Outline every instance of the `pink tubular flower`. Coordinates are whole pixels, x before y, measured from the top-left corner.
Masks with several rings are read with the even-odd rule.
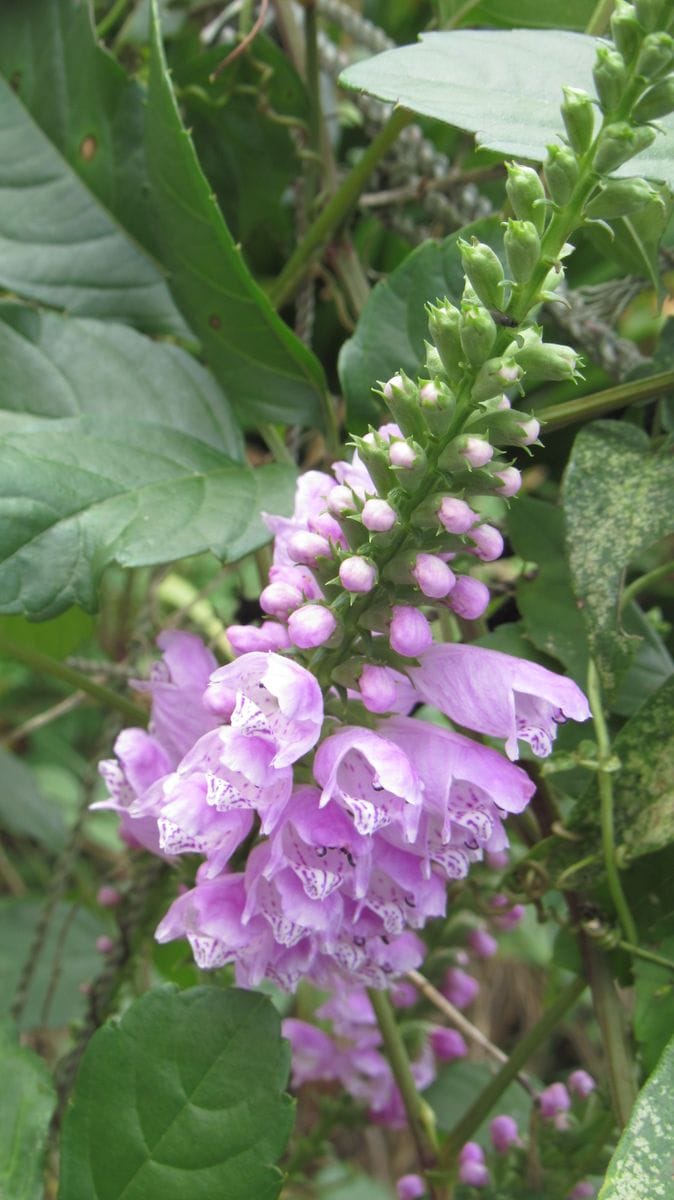
[[[416,835],[422,803],[422,791],[415,769],[406,754],[393,742],[369,730],[356,727],[346,727],[320,744],[314,763],[314,776],[322,788],[321,806],[334,802],[351,815],[358,833],[370,835],[380,828],[393,824],[400,826],[407,841],[411,841]]]
[[[468,944],[473,953],[479,958],[484,959],[488,959],[494,956],[498,950],[498,944],[496,940],[487,930],[481,929],[476,929],[470,932],[468,939]]]
[[[288,544],[293,534],[307,530],[309,518],[317,516],[325,510],[328,495],[334,486],[335,480],[325,472],[309,471],[299,476],[296,486],[294,512],[291,518],[262,513],[265,523],[274,536],[274,566],[289,566],[291,562],[288,552]]]
[[[427,619],[421,611],[409,606],[393,605],[389,637],[391,648],[404,657],[418,657],[432,645],[432,632]]]
[[[584,1070],[578,1069],[570,1074],[567,1081],[568,1090],[579,1099],[584,1100],[596,1089],[596,1083],[592,1076]]]
[[[396,712],[406,714],[414,705],[416,699],[413,686],[406,676],[390,667],[366,664],[362,669],[359,679],[360,698],[365,708],[372,713]]]
[[[545,756],[551,752],[557,724],[568,718],[583,722],[590,717],[589,705],[582,691],[572,680],[552,672],[536,663],[518,659],[503,653],[472,645],[436,644],[422,653],[420,666],[406,668],[421,700],[438,708],[452,720],[475,731],[504,739],[509,758],[517,757],[517,738],[528,741],[536,755]]]
[[[288,620],[288,633],[292,643],[302,649],[313,649],[324,644],[333,634],[337,625],[336,619],[330,609],[321,604],[307,604],[296,610],[291,614]]]
[[[165,630],[156,640],[163,652],[162,659],[153,664],[149,681],[133,681],[136,691],[151,693],[152,707],[149,730],[175,764],[197,739],[216,724],[211,714],[201,701],[210,676],[217,666],[217,661],[198,636],[189,633]]]
[[[442,988],[443,995],[458,1009],[467,1008],[473,1002],[480,990],[478,981],[472,976],[458,968],[449,968],[446,973]]]
[[[448,1063],[466,1057],[468,1053],[468,1048],[461,1034],[456,1030],[437,1026],[432,1029],[430,1036],[430,1042],[433,1052],[440,1061]]]
[[[475,1187],[486,1187],[489,1182],[489,1174],[486,1167],[482,1148],[476,1142],[469,1142],[464,1145],[459,1155],[459,1180],[463,1183]]]
[[[319,558],[331,556],[330,542],[321,534],[312,532],[308,530],[301,530],[292,534],[288,541],[287,552],[292,563],[311,567],[315,566]]]
[[[233,625],[229,626],[226,631],[230,644],[237,655],[243,655],[255,652],[277,651],[289,647],[290,641],[286,628],[277,622],[273,621],[265,621],[260,627],[249,625],[245,626]]]
[[[332,1037],[314,1025],[298,1019],[286,1018],[282,1023],[282,1034],[290,1043],[292,1051],[292,1086],[297,1089],[307,1082],[322,1081],[332,1081],[340,1078],[340,1056]]]
[[[510,1115],[504,1114],[496,1117],[490,1123],[490,1135],[493,1146],[497,1153],[504,1154],[519,1141],[517,1122]]]

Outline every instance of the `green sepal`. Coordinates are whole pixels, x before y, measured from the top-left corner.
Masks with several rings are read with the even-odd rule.
[[[579,176],[579,167],[575,153],[568,147],[552,144],[548,148],[548,156],[543,166],[543,173],[549,194],[554,203],[563,207],[569,200]]]
[[[657,30],[659,26],[665,22],[666,10],[668,6],[668,0],[634,0],[634,7],[638,21],[645,30],[649,32]]]
[[[541,330],[537,327],[524,330],[507,348],[506,352],[524,371],[528,385],[544,382],[573,381],[579,377],[578,366],[581,358],[572,347],[562,344],[547,343],[542,340]]]
[[[506,194],[517,219],[531,222],[535,227],[539,235],[543,233],[545,225],[545,208],[546,200],[544,187],[537,172],[532,168],[515,162],[506,164],[507,171]]]
[[[417,386],[402,370],[386,383],[380,385],[379,392],[391,414],[405,436],[418,438],[423,437],[426,431],[425,423],[419,405],[418,390]],[[394,382],[399,379],[401,384]]]
[[[568,139],[573,150],[579,155],[584,154],[592,142],[594,127],[594,108],[590,97],[584,90],[563,86],[564,100],[561,106],[561,111]]]
[[[638,50],[642,36],[634,5],[623,0],[616,0],[615,8],[611,16],[610,25],[613,42],[628,64],[632,61]]]
[[[510,357],[498,357],[488,360],[479,371],[471,392],[471,398],[477,402],[489,399],[502,393],[506,389],[519,383],[523,373],[521,367]]]
[[[674,60],[674,39],[668,34],[664,32],[648,33],[642,44],[636,64],[636,73],[646,79],[653,81],[670,69]]]
[[[458,245],[464,270],[479,299],[489,309],[500,310],[505,304],[506,300],[504,292],[505,276],[503,267],[499,258],[491,247],[473,238],[471,243],[459,238]]]
[[[437,349],[442,365],[450,383],[460,380],[463,372],[459,364],[462,359],[462,350],[460,336],[461,314],[458,308],[446,299],[440,303],[426,305],[428,319],[429,331]],[[431,370],[432,364],[427,354],[427,365]]]
[[[634,128],[626,122],[618,122],[606,126],[602,134],[594,160],[594,166],[599,174],[608,174],[652,144],[656,136],[655,131],[645,126]]]
[[[622,179],[621,180],[611,179],[601,182],[601,191],[590,200],[584,210],[584,217],[595,220],[611,220],[628,215],[646,206],[658,194],[646,180],[638,178]]]
[[[419,406],[428,430],[433,436],[443,436],[449,428],[453,419],[456,408],[456,399],[452,391],[441,379],[427,380],[421,379],[419,383]]]
[[[353,437],[350,444],[354,446],[372,478],[379,495],[385,497],[388,492],[396,483],[389,461],[387,444],[382,439],[378,438],[374,430],[370,430],[377,440],[373,442],[360,437]]]
[[[633,107],[632,115],[635,120],[642,122],[649,122],[665,116],[674,110],[674,76],[670,75],[651,86],[642,96]]]
[[[599,45],[593,70],[593,78],[602,109],[606,113],[612,112],[619,106],[626,85],[627,73],[625,61],[619,51],[606,45]]]
[[[526,283],[531,278],[538,263],[540,252],[540,239],[534,222],[522,220],[509,220],[504,236],[504,244],[508,267],[513,279],[518,283]]]
[[[489,356],[496,340],[497,332],[495,323],[488,310],[482,304],[470,304],[463,306],[460,336],[462,349],[471,366],[478,369]]]

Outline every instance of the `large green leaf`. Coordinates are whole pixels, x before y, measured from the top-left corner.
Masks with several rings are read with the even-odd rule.
[[[42,792],[31,770],[19,758],[0,747],[0,776],[2,783],[0,790],[0,827],[13,834],[27,836],[53,850],[59,850],[64,844],[66,832],[60,813]]]
[[[358,431],[370,422],[376,423],[382,411],[381,406],[371,389],[401,368],[414,377],[424,361],[424,342],[429,336],[424,304],[446,296],[456,302],[460,300],[464,284],[464,274],[457,245],[459,234],[453,234],[439,243],[427,241],[416,249],[385,279],[374,288],[360,316],[355,334],[343,344],[339,358],[340,382],[346,398],[349,428]],[[460,236],[476,236],[496,248],[502,243],[500,223],[496,218],[489,218],[464,228]]]
[[[674,462],[668,455],[653,453],[647,436],[633,425],[611,421],[601,421],[588,426],[576,437],[563,484],[563,503],[566,521],[568,556],[577,600],[586,622],[592,654],[596,657],[604,685],[609,693],[613,691],[630,658],[630,639],[621,628],[619,606],[623,575],[631,559],[670,530],[674,501]]]
[[[121,425],[113,416],[64,419],[27,418],[4,414],[0,422],[0,479],[2,483],[0,498],[0,611],[46,618],[75,603],[90,611],[95,607],[99,580],[104,567],[113,560],[125,567],[163,563],[210,549],[223,559],[237,560],[269,539],[259,512],[288,510],[295,477],[291,468],[271,465],[254,470],[236,463],[205,443],[150,419]]]
[[[674,1040],[671,1040],[658,1065],[639,1095],[630,1121],[611,1160],[598,1200],[674,1200],[674,1176],[672,1172],[672,1145],[674,1141],[674,1107],[671,1102],[674,1092]]]
[[[322,368],[315,357],[275,313],[267,297],[250,274],[222,216],[197,159],[189,135],[182,125],[164,58],[155,6],[153,10],[151,62],[146,120],[146,141],[154,216],[154,235],[161,259],[170,270],[172,291],[179,307],[201,341],[207,359],[243,422],[249,426],[262,421],[298,422],[306,425],[322,423],[321,408],[325,385]]]
[[[671,969],[635,957],[633,964],[635,982],[634,1033],[640,1045],[642,1060],[647,1071],[653,1070],[674,1030],[674,974]],[[674,961],[674,936],[670,936],[658,943],[657,950],[666,958]]]
[[[557,138],[563,129],[559,110],[562,85],[571,85],[594,94],[592,72],[597,40],[574,32],[519,29],[515,30],[460,30],[422,35],[419,43],[393,49],[351,66],[340,76],[341,83],[474,133],[480,146],[534,161],[543,161],[548,143]],[[620,168],[616,174],[642,174],[674,185],[674,117],[668,117],[658,123],[664,131],[649,149]]]
[[[280,1191],[281,1176],[274,1164],[285,1146],[292,1124],[292,1102],[283,1092],[288,1070],[287,1046],[280,1037],[279,1017],[268,999],[258,993],[204,986],[178,994],[171,986],[153,990],[135,1002],[118,1023],[107,1024],[94,1035],[83,1058],[62,1136],[60,1200],[196,1200],[274,1200]]]
[[[31,1050],[20,1047],[11,1026],[0,1023],[0,1067],[3,1083],[0,1093],[0,1195],[5,1200],[44,1200],[44,1185],[42,1167],[49,1126],[56,1098],[49,1072],[44,1062]]]
[[[583,32],[595,7],[595,0],[546,0],[543,5],[540,0],[479,0],[475,3],[466,4],[466,0],[437,0],[440,24],[445,25],[451,20],[456,22],[451,28],[484,26],[495,28],[527,27],[549,29],[570,29]]]

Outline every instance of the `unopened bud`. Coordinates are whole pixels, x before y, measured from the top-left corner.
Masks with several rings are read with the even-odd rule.
[[[541,1092],[538,1098],[539,1109],[542,1117],[546,1119],[550,1119],[569,1110],[571,1106],[571,1099],[565,1086],[561,1083],[553,1083]]]
[[[626,84],[627,74],[626,64],[621,54],[616,50],[606,45],[600,44],[597,49],[596,59],[593,71],[593,78],[602,109],[606,113],[612,113],[621,102]]]
[[[107,955],[113,950],[115,944],[112,938],[106,935],[102,935],[96,939],[96,949],[100,954]]]
[[[447,532],[458,535],[466,533],[474,526],[477,520],[477,515],[464,500],[453,497],[441,497],[437,510],[438,519]]]
[[[234,652],[238,655],[256,651],[277,651],[288,648],[290,640],[285,626],[274,621],[266,621],[259,627],[248,625],[231,625],[226,628],[227,638]]]
[[[459,309],[448,301],[436,305],[428,304],[426,308],[430,333],[450,382],[461,378],[462,369],[459,365],[462,359],[462,350],[460,338],[461,316]]]
[[[459,452],[469,467],[473,469],[479,469],[487,465],[493,457],[494,449],[486,439],[476,436],[469,435],[463,438],[457,439],[456,445]]]
[[[586,1071],[582,1069],[578,1069],[570,1074],[567,1081],[568,1090],[575,1096],[582,1100],[587,1099],[592,1092],[596,1089],[596,1083],[593,1077]]]
[[[275,617],[286,619],[291,612],[302,604],[304,600],[303,593],[297,588],[290,584],[282,582],[274,582],[264,588],[260,595],[259,602],[263,611]]]
[[[429,1041],[434,1054],[439,1061],[448,1063],[466,1057],[468,1053],[468,1047],[462,1035],[457,1030],[437,1026],[431,1030]]]
[[[471,975],[457,967],[451,967],[446,972],[441,990],[443,995],[458,1009],[468,1008],[478,995],[480,988],[478,981]]]
[[[674,39],[668,34],[664,32],[654,32],[648,34],[642,43],[636,65],[636,73],[645,79],[654,80],[669,71],[674,61]]]
[[[493,957],[498,951],[498,944],[495,938],[485,929],[478,928],[472,931],[468,938],[468,944],[472,952],[479,958],[487,960]]]
[[[426,553],[418,553],[411,574],[423,594],[432,599],[442,599],[450,593],[456,582],[456,578],[453,572],[442,559],[435,555]]]
[[[318,514],[310,516],[307,523],[310,531],[318,534],[328,540],[341,545],[345,547],[347,543],[339,523],[331,513],[327,512],[323,512]]]
[[[540,432],[540,422],[533,417],[519,423],[521,434],[519,440],[519,444],[526,446],[532,445],[538,440]]]
[[[377,581],[377,569],[374,563],[370,560],[358,555],[348,557],[341,562],[339,569],[339,576],[341,584],[348,592],[361,594],[370,593]]]
[[[594,126],[594,112],[592,102],[589,95],[584,90],[563,86],[564,100],[561,106],[561,110],[569,143],[576,154],[583,155],[592,142]]]
[[[359,457],[367,469],[374,483],[375,487],[380,494],[386,494],[394,484],[394,478],[390,469],[388,453],[388,447],[385,443],[375,440],[374,436],[366,435],[366,438],[353,437],[352,441],[358,452]]]
[[[574,1187],[568,1195],[567,1200],[592,1200],[596,1195],[596,1189],[594,1185],[588,1181],[581,1181]]]
[[[107,885],[103,885],[98,891],[96,897],[97,903],[103,907],[110,908],[116,907],[120,902],[121,896],[118,890],[114,887]]]
[[[367,710],[374,713],[382,713],[392,711],[395,705],[397,693],[396,682],[396,674],[390,667],[367,664],[363,669],[359,679],[359,686],[362,703]]]
[[[389,451],[389,459],[392,466],[403,470],[412,468],[417,464],[418,458],[418,451],[409,443],[402,441],[393,441]]]
[[[496,528],[484,522],[471,531],[469,536],[474,544],[476,557],[483,561],[489,562],[498,559],[503,552],[504,544],[502,536]]]
[[[393,650],[404,657],[417,657],[432,645],[432,633],[431,628],[424,614],[418,609],[408,606],[394,606],[389,635],[390,644]]]
[[[517,1123],[511,1115],[504,1114],[496,1117],[490,1122],[490,1135],[493,1147],[498,1154],[506,1154],[511,1146],[515,1145],[519,1140]]]
[[[575,153],[567,147],[551,144],[548,148],[548,156],[543,166],[543,172],[549,194],[554,203],[560,206],[566,205],[578,180],[579,172],[578,162]]]
[[[302,649],[313,649],[327,642],[335,631],[337,623],[335,617],[329,608],[319,604],[307,604],[296,610],[290,616],[288,622],[288,633],[292,643]]]
[[[378,498],[374,498],[366,501],[362,510],[361,517],[364,527],[371,532],[388,532],[396,522],[398,516],[394,508],[385,500]]]
[[[523,371],[513,358],[504,356],[487,360],[479,370],[471,392],[471,397],[476,403],[493,398],[503,392],[504,388],[510,387],[519,382],[522,377]]]
[[[584,211],[585,216],[592,219],[612,220],[619,217],[628,215],[644,207],[658,194],[645,179],[637,178],[611,179],[602,182],[601,191],[589,201]]]
[[[647,122],[655,120],[667,115],[674,110],[674,76],[670,75],[656,83],[643,94],[632,110],[632,115],[635,120],[642,122]]]
[[[471,243],[459,238],[458,245],[464,270],[478,297],[488,309],[500,310],[505,303],[504,286],[505,276],[501,261],[491,247],[474,239]]]
[[[425,451],[417,442],[407,441],[392,441],[389,450],[389,461],[396,474],[397,482],[408,491],[415,488],[425,474],[427,462]]]
[[[506,351],[524,371],[527,384],[531,386],[541,382],[556,381],[572,381],[578,377],[578,367],[581,360],[577,352],[570,347],[563,344],[546,343],[542,341],[539,330],[530,329],[525,332],[520,339],[512,342]]]
[[[501,480],[501,486],[495,489],[497,493],[507,498],[511,498],[519,492],[522,484],[522,477],[520,471],[513,466],[509,466],[499,471],[494,472],[494,479]]]
[[[483,615],[488,606],[490,599],[490,593],[488,587],[481,581],[466,575],[461,575],[457,579],[448,600],[449,606],[457,615],[465,620],[476,620]]]
[[[656,29],[662,23],[669,0],[634,0],[634,6],[637,18],[642,27],[649,32]]]
[[[545,190],[537,172],[532,168],[516,163],[509,163],[507,169],[506,193],[517,219],[530,222],[534,225],[539,235],[543,233],[545,222]]]
[[[310,566],[315,566],[319,558],[331,556],[331,549],[327,538],[319,534],[300,530],[293,534],[288,541],[288,554],[292,561],[298,564]]]
[[[519,283],[527,282],[531,277],[538,263],[540,251],[540,239],[535,225],[531,221],[509,220],[504,237],[504,243],[509,271],[515,281]]]
[[[484,1153],[479,1145],[474,1142],[469,1142],[464,1145],[459,1155],[459,1168],[458,1177],[460,1182],[472,1187],[480,1188],[489,1185],[489,1174],[484,1159]]]
[[[327,505],[330,512],[336,515],[341,515],[348,512],[353,512],[357,509],[353,493],[350,488],[343,485],[337,485],[328,493],[327,500]]]
[[[436,436],[442,436],[447,432],[453,418],[456,406],[456,400],[450,389],[440,381],[428,381],[421,386],[419,393],[419,405],[428,429]]]
[[[422,1177],[416,1174],[408,1174],[399,1178],[396,1185],[397,1200],[418,1200],[426,1195],[426,1185]]]
[[[404,372],[400,372],[387,381],[382,388],[382,393],[389,409],[404,436],[422,437],[424,431],[424,424],[423,417],[419,410],[418,388]]]
[[[622,55],[626,63],[630,63],[636,54],[641,40],[641,33],[634,5],[623,0],[616,0],[610,23],[612,39],[615,45]]]
[[[626,122],[618,122],[606,126],[601,136],[594,162],[595,169],[601,174],[609,173],[651,145],[656,135],[654,130],[645,126],[634,128]]]
[[[462,313],[462,321],[460,333],[462,349],[471,366],[478,368],[488,358],[495,343],[497,332],[495,322],[485,307],[479,304],[470,304],[465,307]]]

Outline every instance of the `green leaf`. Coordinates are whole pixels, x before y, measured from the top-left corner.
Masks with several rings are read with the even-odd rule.
[[[452,28],[461,28],[464,24],[473,27],[483,25],[492,28],[518,28],[527,27],[547,29],[569,29],[583,32],[595,7],[595,0],[546,0],[545,5],[538,0],[480,0],[476,3],[466,4],[466,0],[438,0],[439,18],[441,26],[452,20],[459,20]]]
[[[31,770],[19,758],[0,747],[0,776],[2,783],[0,790],[0,825],[10,833],[20,836],[27,836],[56,852],[65,844],[66,831],[60,813],[42,792]]]
[[[206,358],[244,424],[250,426],[263,421],[320,425],[325,383],[321,364],[275,313],[267,297],[251,276],[232,238],[197,159],[188,132],[183,128],[166,66],[160,36],[155,4],[153,8],[151,61],[146,122],[146,141],[154,214],[154,234],[161,258],[171,272],[171,289],[181,311],[202,342]]]
[[[351,66],[339,77],[344,86],[363,91],[475,134],[479,146],[534,161],[544,160],[548,143],[562,135],[560,107],[562,85],[572,85],[594,95],[592,73],[597,39],[574,32],[518,29],[514,30],[460,30],[422,35],[418,43],[393,49]],[[674,117],[668,117],[657,123],[663,131],[649,149],[622,166],[615,174],[631,175],[640,174],[674,185]]]
[[[118,1023],[109,1023],[94,1034],[82,1061],[62,1135],[60,1200],[196,1200],[210,1200],[217,1195],[232,1200],[274,1200],[280,1191],[281,1174],[273,1165],[285,1146],[292,1124],[293,1104],[283,1092],[288,1070],[287,1045],[281,1040],[279,1019],[270,1001],[259,993],[205,986],[178,993],[169,986],[152,990],[134,1003]]]
[[[627,217],[618,218],[610,223],[612,234],[606,229],[598,225],[586,227],[589,237],[604,259],[616,262],[624,272],[650,280],[657,293],[662,287],[658,258],[661,240],[671,218],[673,197],[670,189],[664,186],[661,190],[662,204],[649,205]]]
[[[56,908],[30,984],[27,1003],[19,1023],[21,1029],[49,1028],[61,1029],[83,1014],[87,999],[80,989],[102,970],[102,961],[95,944],[98,937],[109,932],[109,928],[91,913],[72,904],[61,903]],[[0,1014],[7,1015],[12,1005],[15,991],[31,949],[36,930],[44,910],[44,899],[27,898],[0,900],[0,977],[3,985],[0,994]]]
[[[70,655],[92,634],[94,627],[94,619],[78,607],[74,607],[48,622],[38,625],[19,616],[0,616],[0,636],[16,644],[30,646],[34,649],[53,658],[62,659]]]
[[[651,452],[648,437],[633,425],[611,421],[601,421],[588,426],[576,437],[561,491],[566,521],[568,556],[576,597],[586,623],[592,654],[597,660],[604,688],[611,694],[629,661],[634,644],[622,629],[619,616],[619,603],[624,571],[632,558],[669,531],[674,500],[674,461],[667,456]]]
[[[639,1094],[633,1114],[612,1158],[598,1200],[674,1200],[674,1177],[672,1173],[672,1145],[674,1141],[674,1109],[671,1102],[674,1091],[674,1039],[664,1052],[657,1067]]]
[[[642,1061],[647,1072],[652,1071],[671,1036],[674,1025],[674,971],[635,957],[633,963],[635,984],[634,1033],[640,1045]],[[674,962],[674,935],[658,943],[656,951]]]
[[[377,423],[381,413],[381,404],[371,391],[378,381],[384,381],[401,368],[414,377],[424,361],[424,342],[429,336],[424,304],[445,295],[458,304],[463,291],[464,275],[457,244],[460,234],[453,234],[439,243],[427,241],[410,253],[400,266],[374,288],[360,316],[355,334],[342,345],[338,366],[341,385],[347,402],[347,421],[350,429],[361,430],[369,423]],[[502,245],[500,223],[496,217],[473,223],[461,231],[461,237],[476,236],[497,249]]]
[[[50,1121],[56,1101],[56,1096],[48,1069],[42,1059],[30,1049],[20,1047],[12,1027],[3,1022],[0,1026],[0,1068],[4,1085],[0,1091],[0,1195],[5,1200],[44,1200],[44,1185],[42,1167]]]
[[[294,471],[274,464],[253,470],[235,463],[203,442],[150,420],[121,425],[113,418],[34,419],[3,414],[0,441],[0,513],[5,518],[0,527],[0,610],[44,619],[75,603],[90,611],[95,608],[99,581],[104,567],[113,561],[129,568],[171,561],[210,549],[221,559],[234,561],[269,540],[260,511],[280,512],[289,510],[294,482]]]
[[[424,1093],[424,1098],[434,1111],[439,1129],[444,1132],[452,1129],[483,1090],[493,1076],[492,1069],[485,1063],[457,1062],[441,1068],[435,1080]],[[512,1083],[498,1100],[498,1112],[507,1112],[514,1117],[523,1128],[527,1127],[532,1101],[517,1083]],[[476,1133],[476,1139],[485,1144],[489,1120],[495,1113],[488,1113]]]

